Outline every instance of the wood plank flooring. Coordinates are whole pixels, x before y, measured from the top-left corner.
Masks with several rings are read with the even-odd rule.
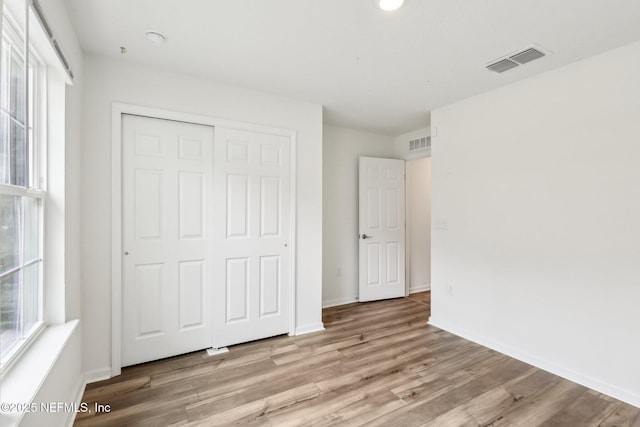
[[[240,424],[251,426],[471,426],[640,426],[640,409],[623,403],[428,325],[430,294],[426,292],[406,298],[328,308],[322,312],[326,331],[297,337],[282,336],[231,347],[229,353],[210,357],[203,351],[122,369],[122,376],[89,385],[82,399],[93,409],[94,402],[110,405],[111,412],[78,414],[75,426],[224,426]]]

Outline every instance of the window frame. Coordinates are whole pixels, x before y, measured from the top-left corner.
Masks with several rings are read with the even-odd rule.
[[[24,62],[25,83],[22,91],[25,98],[24,106],[25,152],[26,169],[25,174],[25,186],[6,184],[0,184],[0,195],[20,197],[21,203],[20,215],[19,250],[18,262],[16,266],[2,273],[0,277],[5,277],[20,272],[19,289],[20,293],[18,323],[20,329],[19,336],[4,355],[0,354],[0,378],[4,375],[36,339],[46,326],[44,319],[45,309],[45,273],[46,265],[45,258],[46,236],[45,221],[47,197],[46,185],[47,143],[47,98],[46,94],[48,74],[47,67],[34,46],[29,42],[28,23],[21,32],[21,27],[4,6],[0,18],[1,36],[19,55]],[[24,326],[24,300],[22,296],[24,289],[24,270],[29,267],[38,264],[37,317],[35,323],[25,330]],[[26,199],[37,200],[38,251],[34,258],[25,259],[25,233]]]

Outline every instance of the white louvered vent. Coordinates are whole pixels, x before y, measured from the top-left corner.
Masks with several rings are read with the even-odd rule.
[[[537,46],[535,46],[505,56],[493,62],[486,66],[487,69],[494,72],[501,73],[543,57],[549,55],[551,52]]]
[[[414,139],[409,141],[409,151],[411,152],[419,150],[424,150],[431,149],[431,136],[424,136],[426,137],[422,137]]]

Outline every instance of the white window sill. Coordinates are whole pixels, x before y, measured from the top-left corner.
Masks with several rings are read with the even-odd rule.
[[[47,326],[44,330],[3,376],[0,388],[0,402],[4,404],[29,404],[33,401],[41,387],[79,323],[78,319],[59,325]],[[13,426],[19,424],[25,413],[24,411],[7,412],[4,407],[0,414],[0,426]]]

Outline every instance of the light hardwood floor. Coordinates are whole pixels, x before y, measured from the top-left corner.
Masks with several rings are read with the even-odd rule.
[[[95,402],[110,405],[112,412],[79,414],[75,426],[88,426],[251,425],[281,426],[298,425],[329,426],[503,426],[640,426],[640,409],[623,403],[428,325],[429,293],[419,293],[406,298],[328,308],[322,312],[326,331],[297,337],[278,337],[231,347],[229,353],[211,357],[199,352],[126,368],[121,376],[87,386],[83,399],[92,409]]]

